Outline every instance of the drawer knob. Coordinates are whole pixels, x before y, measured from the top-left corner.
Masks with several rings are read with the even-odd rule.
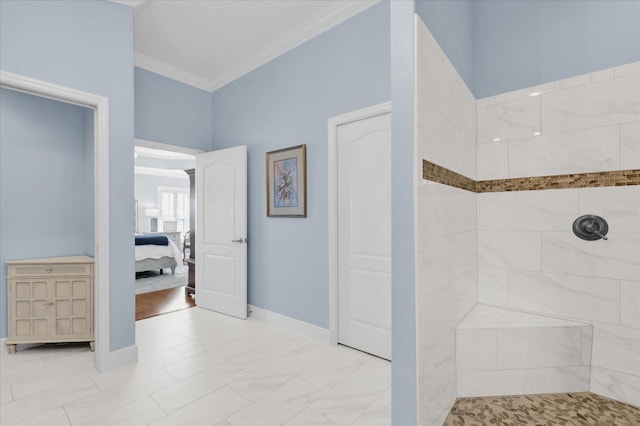
[[[48,273],[52,273],[53,272],[53,268],[46,268],[46,270],[44,270]]]

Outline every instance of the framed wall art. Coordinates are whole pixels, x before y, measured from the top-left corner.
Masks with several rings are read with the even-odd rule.
[[[306,144],[296,146],[266,153],[267,212],[268,217],[307,217],[306,204]]]

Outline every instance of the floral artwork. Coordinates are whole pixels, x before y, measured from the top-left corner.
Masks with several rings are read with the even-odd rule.
[[[274,162],[274,182],[278,185],[274,185],[275,193],[274,195],[275,207],[295,207],[298,205],[297,182],[297,158],[290,158]]]
[[[306,217],[306,144],[266,153],[267,183],[267,217]]]

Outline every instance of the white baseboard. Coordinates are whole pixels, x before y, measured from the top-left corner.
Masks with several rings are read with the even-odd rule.
[[[136,344],[130,346],[110,352],[107,355],[105,360],[101,361],[101,365],[99,367],[99,372],[105,372],[110,370],[116,368],[132,363],[138,362],[138,349]]]
[[[103,372],[128,364],[137,362],[138,358],[138,351],[137,344],[111,352],[109,352],[106,358],[100,367],[101,372]],[[6,338],[0,338],[0,352],[4,355],[8,354],[8,348],[5,344]],[[20,350],[22,350],[42,345],[40,342],[35,344],[20,344]]]
[[[308,337],[314,338],[329,343],[329,330],[312,324],[289,317],[261,308],[257,307],[253,305],[249,305],[250,317],[271,324],[302,334]]]

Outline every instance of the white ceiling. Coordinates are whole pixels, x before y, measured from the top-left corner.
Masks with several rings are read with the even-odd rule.
[[[135,6],[135,64],[140,67],[206,90],[212,91],[226,84],[373,5],[380,0],[142,0],[113,0]]]

